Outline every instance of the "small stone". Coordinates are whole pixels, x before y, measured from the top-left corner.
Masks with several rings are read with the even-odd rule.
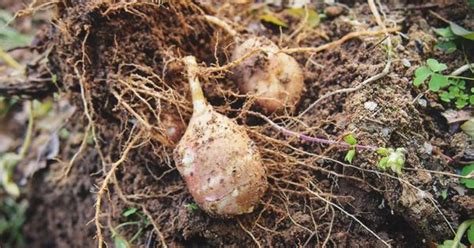
[[[433,148],[433,147],[430,143],[426,142],[425,141],[423,145],[425,153],[430,154],[432,154]]]
[[[330,6],[326,8],[325,9],[325,14],[329,17],[336,17],[342,14],[344,10],[343,7],[339,6]]]
[[[382,136],[385,137],[389,137],[392,131],[388,128],[384,128],[380,131],[382,131]]]
[[[368,101],[364,103],[364,108],[368,110],[373,111],[377,108],[378,104],[376,102],[372,101]]]
[[[427,101],[424,99],[420,99],[422,98],[418,99],[418,104],[423,107],[427,107]]]
[[[402,58],[401,61],[404,66],[408,68],[411,67],[411,63],[408,59],[404,58]]]

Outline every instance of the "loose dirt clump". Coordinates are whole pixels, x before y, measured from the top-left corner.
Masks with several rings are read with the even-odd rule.
[[[450,140],[440,121],[432,117],[429,110],[420,106],[410,82],[413,71],[404,67],[397,57],[388,58],[382,36],[349,39],[319,52],[296,52],[292,53],[304,70],[306,90],[294,113],[266,117],[254,112],[252,97],[240,95],[227,67],[232,49],[232,38],[205,20],[202,15],[215,15],[223,20],[232,20],[231,15],[241,13],[241,25],[235,30],[266,36],[287,51],[303,47],[316,47],[356,31],[361,31],[377,26],[366,4],[353,6],[350,11],[321,24],[315,36],[291,26],[280,33],[252,28],[257,21],[247,12],[234,12],[247,5],[228,5],[204,6],[189,0],[165,2],[62,1],[55,4],[56,15],[43,43],[48,54],[48,69],[57,77],[59,87],[80,110],[73,118],[84,134],[80,145],[63,148],[63,162],[54,163],[45,171],[37,174],[30,183],[31,218],[24,229],[30,242],[46,246],[75,243],[79,247],[114,242],[118,234],[130,240],[139,229],[135,224],[118,228],[121,223],[137,221],[145,224],[132,244],[148,247],[159,246],[216,246],[271,247],[306,246],[379,247],[389,244],[396,247],[423,246],[423,242],[438,242],[452,236],[452,226],[456,226],[461,217],[456,208],[469,213],[468,199],[452,198],[440,203],[439,187],[456,182],[457,178],[435,173],[440,170],[453,172],[447,161]],[[192,111],[191,98],[181,58],[193,54],[201,64],[205,95],[218,112],[232,118],[245,129],[260,151],[268,174],[269,187],[255,212],[230,219],[213,218],[196,208],[183,180],[176,170],[172,157],[173,148],[184,131]],[[377,170],[378,156],[372,151],[359,151],[352,165],[342,162],[347,148],[332,144],[318,144],[285,133],[281,127],[303,134],[341,141],[347,133],[353,133],[361,144],[376,147],[404,147],[407,151],[406,169],[401,175]],[[394,54],[410,57],[413,64],[420,64],[422,59],[415,49],[393,33]],[[381,79],[349,92],[322,97],[336,90],[355,87],[368,78],[381,72],[392,58],[393,63],[389,73]],[[435,147],[432,155],[423,150],[427,142]],[[399,13],[390,12],[387,19],[399,20]],[[359,24],[349,21],[346,15],[356,15]],[[131,209],[139,213],[128,217],[123,213]],[[418,32],[420,28],[414,24],[410,32]],[[42,242],[46,231],[51,239]],[[452,67],[461,65],[459,61],[454,61]],[[308,109],[318,99],[318,105]]]

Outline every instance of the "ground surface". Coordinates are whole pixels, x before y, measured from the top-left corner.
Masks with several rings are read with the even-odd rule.
[[[45,68],[57,78],[58,94],[41,99],[54,105],[47,114],[38,117],[30,153],[17,169],[15,179],[23,182],[21,199],[28,200],[27,220],[22,229],[26,242],[36,247],[92,247],[96,244],[97,216],[105,241],[111,244],[122,238],[137,246],[148,247],[167,245],[171,247],[217,247],[221,246],[252,247],[326,246],[333,247],[384,247],[386,242],[395,247],[430,247],[454,236],[453,232],[461,222],[474,215],[472,190],[463,189],[455,175],[461,166],[458,162],[472,160],[467,151],[472,150],[472,140],[458,128],[449,125],[441,113],[454,107],[439,100],[438,96],[412,85],[414,70],[428,58],[434,57],[447,64],[450,72],[472,60],[472,52],[460,50],[447,55],[434,48],[436,36],[431,27],[447,26],[432,11],[471,30],[474,26],[472,11],[463,3],[429,6],[388,4],[383,7],[387,27],[399,26],[404,36],[392,34],[393,54],[391,69],[386,76],[352,92],[336,94],[323,100],[295,121],[295,117],[322,96],[336,90],[353,87],[384,69],[387,61],[387,51],[383,36],[357,38],[318,53],[293,53],[304,70],[305,92],[294,113],[269,116],[273,121],[292,130],[333,140],[339,140],[352,132],[360,144],[382,147],[404,147],[407,151],[406,168],[401,175],[377,170],[378,155],[367,150],[358,153],[351,165],[344,162],[345,148],[308,142],[281,134],[260,118],[248,114],[251,100],[238,94],[230,73],[225,72],[206,74],[204,91],[209,101],[216,109],[244,126],[261,151],[269,177],[270,187],[257,209],[253,213],[230,219],[213,218],[194,206],[190,195],[172,160],[173,142],[165,142],[159,130],[138,131],[146,124],[165,126],[168,115],[181,128],[189,121],[191,103],[183,68],[177,59],[187,55],[194,55],[207,67],[228,63],[233,41],[225,32],[199,17],[205,12],[232,23],[242,36],[260,35],[268,37],[282,48],[315,47],[339,39],[350,32],[378,28],[367,3],[348,3],[310,29],[302,28],[301,19],[287,14],[284,7],[250,3],[202,5],[181,1],[169,5],[71,1],[53,4],[53,25],[43,25],[37,36],[39,46],[34,54],[46,54],[47,60],[31,69],[38,71]],[[1,134],[13,142],[2,152],[19,148],[27,117],[22,104],[17,103],[7,116],[2,118]],[[274,23],[262,22],[259,18],[266,11],[285,21],[288,26],[280,28]],[[100,209],[96,209],[97,199],[105,178],[122,156],[125,160],[115,170],[102,193]],[[126,150],[133,135],[141,135],[134,149]],[[309,6],[321,13],[328,7],[322,3]],[[57,151],[51,156],[44,156],[45,148]],[[7,4],[1,7],[16,11],[17,5]],[[14,54],[19,61],[26,55],[19,54]],[[367,103],[376,104],[375,109],[367,107]],[[71,168],[66,177],[64,168]]]

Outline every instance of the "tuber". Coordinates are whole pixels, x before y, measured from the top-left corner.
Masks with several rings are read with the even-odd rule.
[[[304,78],[302,70],[296,60],[287,54],[279,51],[279,49],[270,39],[263,37],[257,37],[248,39],[236,47],[231,58],[235,60],[256,49],[261,49],[262,51],[246,59],[235,67],[233,71],[241,92],[248,94],[254,94],[256,97],[256,102],[266,113],[280,112],[286,108],[293,109],[300,99],[304,86]]]
[[[259,154],[244,128],[235,123],[227,117],[218,113],[206,102],[197,76],[198,68],[196,61],[193,56],[184,57],[192,95],[193,113],[186,131],[174,151],[174,158],[178,170],[186,182],[189,191],[198,205],[205,211],[213,216],[226,217],[252,212],[255,206],[263,195],[267,187],[266,174]]]
[[[206,15],[206,20],[224,29],[234,38],[236,45],[232,54],[232,60],[236,61],[255,51],[257,52],[236,65],[233,70],[234,75],[234,79],[237,83],[240,91],[245,94],[254,95],[256,99],[256,103],[265,113],[282,112],[286,108],[292,110],[296,105],[300,99],[304,88],[304,77],[302,69],[296,60],[291,56],[281,51],[276,44],[266,37],[251,37],[243,41],[236,31],[230,27],[227,23],[213,16]]]

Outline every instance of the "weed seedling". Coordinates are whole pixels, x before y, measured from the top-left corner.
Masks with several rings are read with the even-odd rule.
[[[402,148],[392,149],[394,148],[379,148],[378,150],[377,148],[377,153],[383,156],[380,160],[377,167],[384,171],[388,169],[400,175],[404,166],[405,162],[405,159],[406,149]]]
[[[351,149],[347,152],[345,157],[344,160],[351,164],[352,164],[353,158],[354,158],[356,154],[356,150],[355,146],[357,143],[357,141],[355,137],[351,134],[348,135],[344,137],[344,141],[351,146]]]
[[[435,33],[439,36],[437,43],[435,47],[446,53],[452,53],[457,50],[457,47],[461,45],[467,45],[471,44],[474,39],[474,32],[467,30],[455,23],[451,22],[450,21],[450,25],[444,28],[434,28]]]
[[[150,223],[146,215],[145,215],[140,211],[136,208],[132,207],[127,209],[123,211],[122,216],[126,218],[128,221],[121,223],[115,227],[109,227],[112,234],[112,238],[114,241],[115,247],[126,248],[131,247],[130,243],[131,244],[140,237],[140,236]],[[135,226],[139,228],[132,237],[128,240],[120,234],[118,230],[126,226]]]
[[[470,165],[464,167],[461,172],[461,175],[464,176],[474,175],[474,164],[470,164]],[[470,178],[461,178],[460,181],[465,187],[470,189],[474,189],[474,179]]]
[[[446,240],[441,244],[436,247],[439,248],[466,248],[466,246],[465,245],[461,243],[461,240],[464,235],[467,229],[467,236],[468,240],[472,247],[473,244],[474,246],[474,219],[470,219],[461,223],[458,228],[456,232],[455,236],[453,240]]]
[[[474,86],[467,91],[465,80],[474,80],[473,78],[467,78],[445,75],[442,72],[448,68],[446,64],[440,63],[434,59],[428,59],[426,65],[416,69],[413,84],[418,87],[424,83],[429,79],[428,83],[428,87],[430,91],[438,93],[441,100],[448,103],[454,102],[457,108],[461,109],[468,105],[474,105]]]

